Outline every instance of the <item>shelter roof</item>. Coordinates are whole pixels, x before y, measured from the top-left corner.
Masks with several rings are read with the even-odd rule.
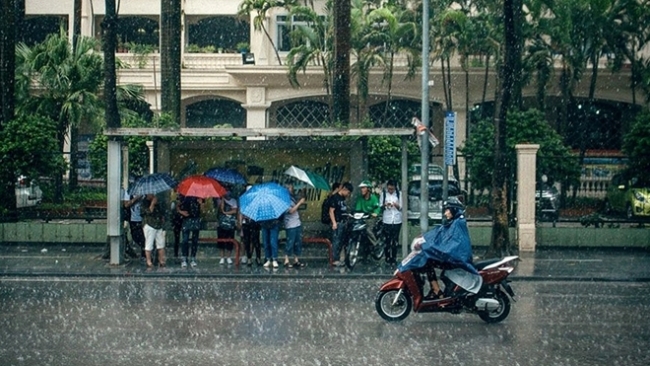
[[[133,136],[154,137],[179,137],[183,136],[198,137],[293,137],[320,136],[404,136],[413,135],[414,131],[413,128],[372,128],[368,129],[320,128],[295,129],[279,128],[186,128],[172,129],[150,128],[107,128],[103,134],[113,137]]]

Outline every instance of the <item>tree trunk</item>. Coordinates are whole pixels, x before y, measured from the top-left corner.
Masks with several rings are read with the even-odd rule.
[[[351,5],[349,1],[343,0],[334,0],[334,8],[333,13],[335,34],[334,37],[334,70],[332,90],[333,98],[333,113],[332,118],[335,123],[340,123],[345,126],[349,124],[350,116],[350,105],[349,101],[350,89],[350,35]]]
[[[6,124],[14,118],[15,98],[14,100],[15,80],[15,54],[16,32],[15,28],[17,14],[16,5],[13,0],[1,0],[0,5],[3,16],[3,20],[0,24],[0,84],[2,87],[0,89],[0,132],[4,130]],[[4,171],[6,167],[0,167],[0,181],[1,185],[0,190],[0,206],[5,208],[12,212],[16,210],[15,183],[15,172],[9,171]]]
[[[161,61],[161,108],[162,112],[169,113],[175,122],[180,125],[181,105],[180,99],[181,81],[181,7],[180,0],[161,0],[161,45],[160,49]]]
[[[69,191],[75,191],[78,187],[78,140],[78,122],[74,122],[70,124],[70,166],[68,179],[69,183]],[[82,4],[82,0],[74,0],[73,17],[73,54],[76,54],[79,39],[81,36],[81,26]]]
[[[520,86],[521,58],[521,49],[519,31],[520,24],[518,15],[521,11],[521,0],[505,0],[503,5],[504,13],[504,23],[505,43],[504,62],[500,72],[501,76],[500,97],[496,107],[497,114],[495,118],[495,153],[494,170],[492,180],[493,185],[491,197],[494,210],[491,242],[489,254],[497,256],[502,256],[511,252],[509,237],[508,212],[509,205],[508,194],[508,178],[511,172],[506,155],[506,141],[507,125],[506,120],[508,111],[514,106],[518,98],[516,94],[521,90]]]
[[[105,118],[107,128],[119,128],[121,125],[117,103],[116,86],[116,77],[115,54],[117,43],[117,25],[116,0],[105,0],[106,15],[104,21],[102,22],[103,34],[104,68],[104,74],[105,78],[104,85],[104,96],[106,103]]]

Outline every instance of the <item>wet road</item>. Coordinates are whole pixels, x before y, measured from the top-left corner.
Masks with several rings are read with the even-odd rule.
[[[380,280],[362,279],[164,279],[2,278],[0,282],[0,365],[383,365],[449,364],[456,365],[650,365],[650,283],[616,282],[512,282],[518,298],[509,317],[502,324],[488,325],[472,314],[412,314],[402,323],[386,323],[375,313],[373,299]]]

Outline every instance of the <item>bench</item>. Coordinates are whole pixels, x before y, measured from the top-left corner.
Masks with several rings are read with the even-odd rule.
[[[240,261],[240,243],[236,239],[230,238],[199,238],[199,243],[211,243],[215,244],[219,243],[226,244],[232,244],[234,248],[235,252],[235,258],[234,262],[236,267],[239,267]]]
[[[333,266],[332,251],[333,251],[331,242],[329,239],[316,237],[307,237],[302,239],[302,243],[305,244],[323,244],[327,246],[328,252],[328,257],[329,267]]]

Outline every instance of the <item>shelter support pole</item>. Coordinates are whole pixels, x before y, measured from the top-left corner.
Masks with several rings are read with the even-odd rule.
[[[401,149],[402,153],[401,160],[401,181],[399,189],[400,189],[400,205],[402,213],[402,217],[401,238],[400,238],[402,249],[402,257],[407,257],[409,250],[409,243],[408,212],[408,150],[408,143],[407,136],[401,136]]]
[[[536,144],[519,144],[515,146],[517,157],[517,236],[519,251],[525,251],[534,252],[536,245],[535,206],[536,159],[536,155],[540,146]]]
[[[112,139],[108,141],[107,158],[107,238],[110,248],[110,265],[119,265],[123,263],[124,244],[122,240],[121,209],[121,185],[120,185],[122,161],[121,152],[121,141],[116,141]]]

